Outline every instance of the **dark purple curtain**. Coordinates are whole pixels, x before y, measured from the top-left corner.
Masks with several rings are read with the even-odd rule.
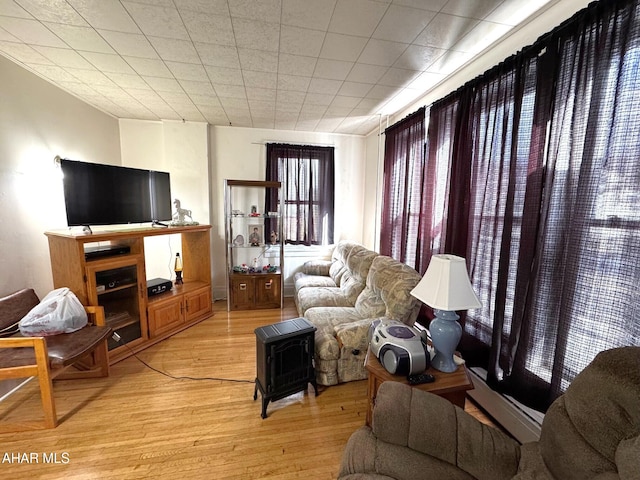
[[[434,253],[453,253],[466,257],[472,283],[484,306],[461,316],[465,327],[460,348],[469,364],[486,368],[489,385],[543,411],[599,351],[622,345],[640,345],[640,97],[640,30],[638,1],[615,1],[594,3],[520,53],[508,59],[431,107],[421,203],[421,231],[425,258]]]
[[[382,254],[390,256],[419,270],[422,263],[422,256],[419,245],[424,241],[420,236],[422,220],[422,202],[425,168],[425,125],[425,108],[423,107],[385,130],[385,143],[382,216],[381,223],[380,250]]]
[[[334,192],[335,186],[334,147],[280,144],[267,144],[266,181],[281,181],[284,207],[283,218],[284,242],[290,244],[317,245],[333,244],[334,240]],[[278,201],[274,191],[266,199],[267,211],[277,211]]]

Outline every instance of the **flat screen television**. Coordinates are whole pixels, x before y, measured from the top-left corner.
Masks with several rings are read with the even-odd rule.
[[[63,175],[63,186],[68,226],[79,226],[102,225],[154,222],[171,220],[172,216],[170,184],[170,176],[168,172],[163,172],[125,167],[61,159],[60,164]]]

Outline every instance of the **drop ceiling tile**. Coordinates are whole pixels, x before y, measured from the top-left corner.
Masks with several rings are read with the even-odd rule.
[[[430,10],[436,12],[440,11],[445,4],[446,4],[448,0],[393,0],[394,4],[417,8],[421,9]]]
[[[89,62],[75,51],[67,48],[56,48],[50,47],[34,46],[33,48],[57,65],[64,67],[68,67],[86,69],[92,69],[93,67]]]
[[[276,73],[278,69],[278,54],[274,52],[270,52],[261,50],[255,50],[243,48],[239,48],[238,53],[242,70],[247,70]]]
[[[388,67],[384,66],[373,65],[360,63],[356,63],[351,70],[346,80],[351,82],[375,84],[384,74],[387,71]]]
[[[181,91],[181,92],[162,91],[158,91],[159,96],[163,98],[170,106],[176,105],[180,105],[192,103],[187,94]]]
[[[322,94],[318,93],[307,93],[305,99],[305,104],[320,105],[326,106],[330,105],[334,97],[333,95]]]
[[[309,103],[304,103],[301,110],[299,114],[300,118],[306,118],[321,117],[325,113],[327,109],[327,105],[321,105]]]
[[[129,1],[122,1],[122,3],[135,22],[145,35],[182,40],[189,40],[189,36],[180,16],[177,9],[142,4]]]
[[[434,87],[444,79],[444,75],[436,73],[427,72],[423,72],[411,82],[408,86],[408,88],[416,89],[424,92]]]
[[[278,74],[278,81],[277,88],[279,89],[300,92],[306,92],[310,84],[311,77]]]
[[[47,58],[30,46],[22,43],[17,43],[4,41],[0,41],[0,51],[18,61],[24,63],[29,63],[47,65],[55,65],[54,62]]]
[[[223,107],[228,115],[232,112],[235,114],[249,115],[249,109],[247,99],[245,98],[227,97],[220,96],[219,99]]]
[[[64,25],[52,23],[46,23],[45,25],[59,37],[69,46],[77,50],[90,51],[100,53],[116,53],[111,47],[93,28],[68,25]]]
[[[479,23],[479,20],[470,18],[462,17],[442,13],[438,13],[434,19],[412,43],[425,46],[431,46],[444,49],[450,49],[467,33]]]
[[[139,101],[146,106],[159,104],[166,105],[166,103],[154,90],[148,89],[150,88],[147,84],[146,88],[123,88],[125,92],[135,98]]]
[[[173,78],[173,75],[162,60],[123,56],[122,58],[140,75],[156,77]]]
[[[332,105],[330,105],[325,112],[325,116],[332,117],[344,117],[349,116],[353,109],[353,107],[343,107]],[[358,104],[361,99],[360,98],[356,98]]]
[[[249,19],[275,23],[280,21],[281,9],[281,0],[262,0],[258,2],[254,0],[228,0],[228,5],[231,16]]]
[[[258,101],[267,103],[271,105],[273,109],[275,109],[276,95],[276,90],[265,89],[263,88],[247,87],[246,92],[247,98],[252,109],[256,108],[254,102]]]
[[[277,90],[277,103],[280,104],[298,105],[298,110],[304,102],[306,96],[306,92],[295,91],[281,90]]]
[[[340,80],[345,80],[354,64],[353,62],[347,62],[335,60],[322,59],[318,59],[314,73],[314,77],[327,79]]]
[[[298,113],[289,111],[279,110],[277,107],[275,115],[276,121],[289,121],[287,122],[293,121],[297,121],[298,115]]]
[[[325,35],[325,31],[312,30],[304,29],[297,27],[282,25],[280,35],[280,52],[313,57],[317,57],[320,53]]]
[[[350,109],[356,107],[362,97],[358,97],[338,95],[333,100],[329,108],[335,108],[333,107],[342,108],[348,108]],[[362,96],[366,95],[366,91]]]
[[[0,27],[0,41],[11,42],[18,44],[16,43],[21,43],[20,39],[19,39]]]
[[[282,74],[302,76],[312,76],[316,66],[317,58],[313,57],[280,53],[278,65],[278,73]]]
[[[116,0],[67,0],[74,8],[93,28],[132,33],[141,33],[139,29],[120,1]]]
[[[260,116],[271,115],[275,115],[275,102],[265,101],[253,99],[248,99],[249,107],[252,113]]]
[[[244,85],[244,79],[242,75],[242,70],[234,68],[216,67],[205,65],[205,69],[210,81],[215,84]]]
[[[198,106],[202,106],[215,107],[222,108],[218,97],[214,95],[189,94],[189,96],[194,103]]]
[[[258,128],[273,129],[275,124],[274,120],[273,119],[257,117],[252,117],[252,124],[253,128]]]
[[[279,47],[280,26],[278,24],[240,18],[232,18],[233,28],[233,35],[235,35],[235,43],[238,48],[245,48],[277,52]],[[234,37],[231,37],[232,42]]]
[[[342,118],[322,118],[318,123],[316,127],[316,131],[329,132],[333,132],[340,124],[342,122]]]
[[[295,130],[295,121],[280,121],[276,119],[275,126],[276,129],[283,130],[291,130],[291,131]]]
[[[437,14],[434,12],[391,4],[373,34],[373,38],[404,43],[411,43],[416,37],[433,18]]]
[[[89,86],[82,83],[68,82],[61,81],[56,83],[69,92],[75,95],[80,96],[95,95],[99,95],[93,88]]]
[[[383,66],[391,66],[404,52],[408,45],[403,43],[393,42],[376,39],[370,39],[363,52],[359,57],[358,62],[368,64]]]
[[[104,72],[124,73],[135,74],[134,70],[118,55],[106,54],[91,52],[80,52],[80,54],[98,69]]]
[[[190,10],[205,13],[212,13],[218,15],[229,15],[228,5],[226,0],[173,0],[179,11]]]
[[[479,53],[509,31],[512,27],[508,25],[482,21],[459,41],[455,46],[455,50],[475,54]]]
[[[337,0],[315,0],[311,2],[307,0],[282,0],[282,24],[318,30],[327,30]]]
[[[180,104],[172,105],[172,107],[176,112],[177,114],[181,116],[183,120],[198,122],[204,122],[205,120],[199,110],[191,103],[186,104]]]
[[[183,88],[183,89],[189,96],[196,95],[209,95],[214,96],[216,95],[212,86],[210,82],[198,81],[183,80],[179,80],[179,82]]]
[[[204,65],[219,67],[233,68],[240,69],[240,63],[237,48],[233,46],[216,45],[197,42],[194,43],[200,59]]]
[[[115,51],[121,55],[151,59],[158,59],[159,57],[155,50],[144,35],[140,34],[117,32],[102,30],[97,31],[109,44]]]
[[[204,68],[202,65],[197,65],[188,63],[172,62],[167,61],[166,64],[177,80],[188,80],[206,82],[208,81],[208,77]]]
[[[435,73],[445,75],[447,75],[453,72],[470,60],[474,56],[468,52],[462,52],[450,50],[430,66],[427,71],[430,73]]]
[[[411,83],[415,79],[419,76],[421,72],[414,70],[409,70],[402,68],[390,68],[382,77],[378,83],[381,85],[388,85],[394,87],[404,87]]]
[[[338,0],[328,29],[330,32],[347,34],[365,37],[370,37],[384,15],[389,5],[380,2],[369,0]]]
[[[162,92],[183,92],[182,88],[176,79],[172,78],[164,78],[160,77],[144,76],[143,78],[149,86],[159,93]]]
[[[147,37],[162,59],[166,61],[176,61],[197,64],[201,63],[200,58],[193,45],[190,41],[172,39],[157,37]]]
[[[67,72],[68,72],[81,81],[88,85],[93,87],[98,86],[110,86],[114,87],[116,86],[112,80],[108,78],[105,74],[95,69],[91,70],[70,68],[66,68]]]
[[[181,13],[182,20],[184,21],[190,37],[193,42],[200,42],[231,46],[234,45],[234,34],[230,17],[223,15],[203,14],[202,12],[190,11],[186,11]]]
[[[79,82],[79,79],[78,79],[61,67],[53,65],[25,64],[35,72],[48,79],[54,82],[60,81],[67,82]]]
[[[393,67],[423,71],[426,69],[441,56],[446,53],[446,50],[432,47],[417,45],[409,45],[399,59],[394,63]]]
[[[343,84],[342,80],[335,80],[316,78],[312,78],[307,92],[314,93],[321,93],[335,95]]]
[[[221,102],[223,97],[228,98],[246,99],[246,92],[244,86],[226,85],[220,85],[214,84],[214,86],[216,93],[221,99]]]
[[[0,2],[0,15],[9,16],[7,17],[25,18],[32,19],[32,15],[28,13],[25,9],[19,6],[18,4],[11,0],[4,0]]]
[[[493,11],[503,0],[474,0],[472,3],[467,0],[449,0],[445,6],[441,10],[442,13],[478,19],[483,19]]]
[[[46,2],[39,0],[18,0],[19,5],[40,21],[57,23],[80,26],[88,26],[87,22],[64,0],[49,0]]]
[[[300,131],[314,131],[319,121],[320,120],[299,120],[296,124],[295,130]]]
[[[243,70],[244,84],[247,87],[253,87],[269,89],[275,90],[277,87],[277,74],[269,72],[258,72],[245,70],[244,72]]]
[[[353,62],[356,61],[363,50],[368,40],[367,38],[333,33],[327,33],[320,54],[321,58],[336,60],[349,61]]]
[[[35,20],[18,18],[4,17],[0,16],[0,26],[15,37],[28,44],[63,48],[68,47],[63,41],[49,30],[42,24]]]
[[[366,95],[367,98],[382,99],[395,95],[400,90],[398,87],[379,85],[374,85],[371,89]]]
[[[523,2],[519,0],[505,0],[484,19],[493,22],[506,24],[514,26],[525,20],[531,15],[550,2],[552,0],[539,0]]]
[[[278,101],[276,103],[276,114],[280,113],[280,116],[290,118],[288,117],[296,118],[302,108],[303,102],[297,103],[290,103]]]
[[[138,75],[123,74],[117,73],[107,73],[106,75],[117,85],[124,89],[141,89],[150,88],[146,82]]]
[[[363,97],[373,88],[373,84],[369,84],[354,82],[344,82],[340,89],[338,93],[340,95],[354,97]]]

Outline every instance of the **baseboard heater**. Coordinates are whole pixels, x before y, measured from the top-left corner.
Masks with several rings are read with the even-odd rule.
[[[469,369],[475,389],[466,393],[517,440],[521,443],[525,443],[539,440],[541,427],[544,414],[523,405],[512,397],[498,393],[490,388],[486,383],[486,370],[474,367]]]

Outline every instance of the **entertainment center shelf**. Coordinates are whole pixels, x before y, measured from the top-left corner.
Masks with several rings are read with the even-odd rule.
[[[212,306],[210,247],[210,225],[198,225],[163,228],[132,228],[121,230],[96,232],[91,234],[71,233],[67,230],[44,232],[48,239],[54,288],[69,287],[84,305],[99,305],[104,307],[106,323],[119,335],[121,341],[109,340],[109,363],[115,363],[211,316]],[[147,295],[144,238],[171,234],[180,234],[182,246],[183,285],[172,285],[171,290],[152,296]],[[98,244],[106,249],[97,256],[86,256],[85,251],[94,244]]]

